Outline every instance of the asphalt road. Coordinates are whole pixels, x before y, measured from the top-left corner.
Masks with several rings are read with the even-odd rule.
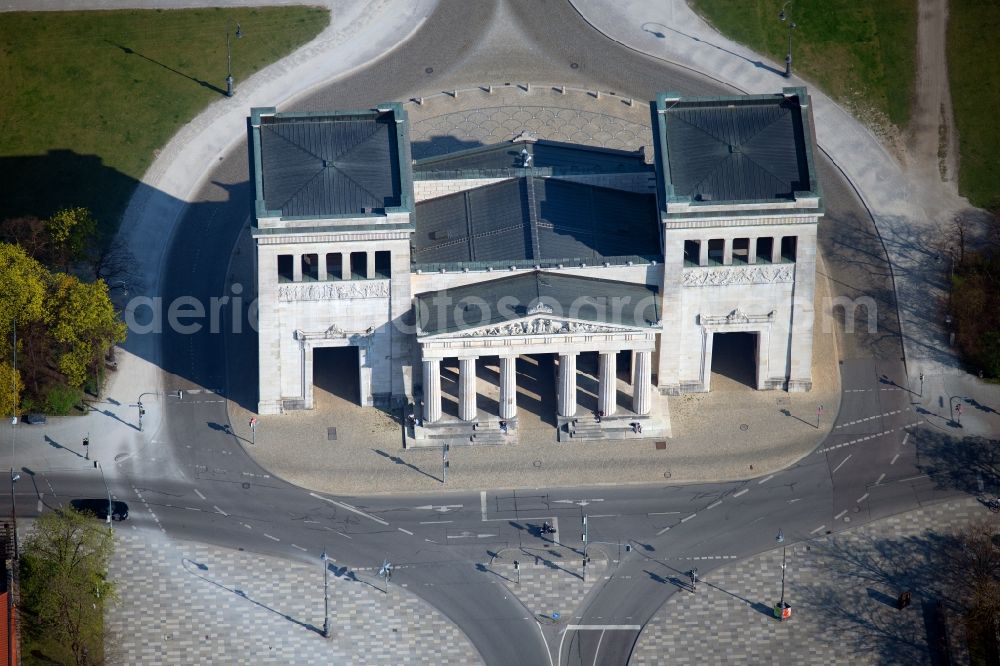
[[[397,565],[391,584],[404,584],[460,625],[488,664],[625,664],[641,628],[669,596],[686,590],[693,556],[703,576],[715,566],[773,548],[779,527],[789,543],[906,510],[959,491],[928,475],[919,452],[926,433],[910,405],[885,257],[866,212],[825,156],[820,161],[829,219],[821,225],[821,242],[836,293],[853,297],[869,295],[879,304],[875,333],[841,334],[843,399],[834,434],[806,459],[779,474],[738,483],[553,489],[529,492],[443,493],[389,497],[328,497],[286,484],[253,463],[228,431],[225,404],[220,400],[164,398],[155,452],[119,461],[107,480],[112,493],[132,506],[128,525],[165,531],[168,535],[314,562],[327,549],[339,574],[371,578],[384,557]],[[729,92],[693,74],[623,48],[590,28],[566,2],[527,0],[490,2],[445,1],[414,38],[367,68],[330,84],[283,110],[352,108],[472,85],[512,81],[597,86],[642,100],[666,90],[698,94]],[[495,580],[475,567],[503,547],[541,548],[553,536],[539,534],[542,520],[556,520],[560,528],[554,539],[582,551],[580,520],[590,514],[590,540],[633,545],[611,577],[596,585],[568,625],[540,622]],[[203,300],[223,294],[231,250],[252,209],[245,145],[218,165],[173,238],[162,278],[163,301],[187,295]],[[201,334],[164,333],[162,362],[170,389],[219,388],[252,402],[256,379],[254,335]],[[104,497],[104,483],[95,469],[31,471],[18,488],[18,514],[29,515],[76,497]],[[227,344],[242,352],[247,364],[226,369]]]

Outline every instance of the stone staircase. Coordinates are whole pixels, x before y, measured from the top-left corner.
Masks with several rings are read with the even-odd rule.
[[[612,439],[616,440],[661,438],[665,436],[662,428],[652,419],[648,416],[639,416],[627,413],[603,417],[599,424],[595,417],[589,414],[583,416],[569,417],[558,417],[558,441],[562,442],[573,441],[592,441]],[[635,432],[632,423],[641,423],[641,432]]]
[[[500,430],[499,419],[484,419],[474,422],[451,420],[444,420],[434,423],[407,428],[406,448],[427,447],[439,448],[445,444],[453,446],[492,445],[516,443],[516,419],[508,421],[507,433]]]

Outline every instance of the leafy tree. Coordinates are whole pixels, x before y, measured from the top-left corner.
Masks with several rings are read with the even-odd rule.
[[[0,222],[0,242],[20,245],[29,256],[43,263],[49,261],[51,240],[49,234],[47,221],[33,216],[27,216],[16,218],[9,218]]]
[[[15,245],[0,243],[0,359],[9,363],[14,355],[13,343],[16,326],[19,344],[29,338],[33,331],[33,324],[43,322],[45,315],[45,306],[48,274],[42,265],[27,255],[23,249]],[[13,401],[12,383],[4,382],[0,386],[0,402]],[[19,362],[19,370],[26,370]],[[21,376],[33,375],[30,371]]]
[[[39,639],[43,637],[49,646],[56,646],[63,654],[45,655],[51,659],[81,665],[99,662],[102,653],[104,605],[117,599],[113,583],[107,580],[108,565],[113,552],[113,536],[110,530],[75,510],[47,512],[36,520],[34,529],[24,544],[21,561],[22,597],[26,632],[29,638]]]
[[[47,221],[47,227],[53,251],[53,260],[67,268],[71,262],[82,259],[87,248],[94,238],[97,230],[97,223],[88,208],[80,207],[62,209],[55,214]]]
[[[58,369],[66,376],[68,385],[81,388],[86,380],[88,371],[99,362],[104,350],[113,343],[125,341],[126,327],[123,321],[119,320],[108,295],[107,286],[102,279],[92,283],[84,283],[67,274],[54,274],[52,284],[49,323],[49,331],[56,344],[55,355]]]
[[[19,372],[14,369],[10,364],[0,361],[0,416],[16,415],[18,412],[18,407],[20,403],[20,397],[24,387]]]

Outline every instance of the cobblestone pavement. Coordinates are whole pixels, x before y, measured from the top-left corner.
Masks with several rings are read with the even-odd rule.
[[[755,558],[703,574],[696,595],[686,591],[673,595],[646,626],[638,641],[631,661],[632,665],[730,663],[847,664],[930,663],[925,622],[941,574],[928,556],[945,535],[965,524],[990,516],[976,499],[962,499],[884,519],[855,530],[787,546],[785,601],[793,607],[790,621],[776,622],[771,608],[780,600],[782,549],[778,548]],[[896,609],[897,596],[904,590],[912,591],[912,606],[902,611]]]
[[[598,100],[594,92],[561,87],[504,85],[460,90],[424,98],[418,103],[412,100],[406,106],[411,122],[412,156],[418,159],[478,146],[508,141],[524,132],[549,140],[633,151],[644,148],[648,162],[653,160],[648,102],[644,100],[629,100],[603,93]]]
[[[329,575],[331,638],[320,636],[324,619],[322,567],[222,548],[166,539],[157,533],[120,528],[116,532],[116,550],[111,567],[121,602],[106,612],[107,652],[110,664],[174,665],[181,664],[474,664],[482,661],[463,633],[439,613],[398,585],[390,584],[385,595],[380,581],[369,572],[352,572],[331,563]]]

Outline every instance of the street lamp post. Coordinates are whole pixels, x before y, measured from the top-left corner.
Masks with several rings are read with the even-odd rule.
[[[778,606],[775,610],[775,614],[779,621],[784,619],[790,615],[790,612],[786,611],[786,605],[784,601],[786,562],[786,548],[784,544],[784,539],[783,532],[780,528],[775,538],[776,542],[782,544],[782,563],[781,567],[782,571],[780,600]]]
[[[112,524],[113,504],[108,485],[103,470],[103,468],[98,460],[94,460],[94,467],[99,469],[101,472],[102,480],[106,488],[108,503],[108,507],[106,519],[107,524],[111,526]]]
[[[234,93],[234,79],[232,74],[231,57],[231,49],[230,34],[227,30],[226,36],[227,58],[226,97],[232,97]],[[237,21],[235,34],[237,39],[241,39],[243,35],[240,24]]]
[[[788,36],[787,51],[785,60],[786,66],[784,75],[786,78],[791,76],[792,56],[792,32],[797,26],[791,19],[791,0],[785,2],[779,14],[779,20],[783,22],[787,20],[788,26]],[[787,6],[789,12],[785,12]]]
[[[324,615],[323,636],[328,639],[329,636],[329,609],[328,586],[328,556],[325,548],[320,558],[323,562],[324,576]]]

